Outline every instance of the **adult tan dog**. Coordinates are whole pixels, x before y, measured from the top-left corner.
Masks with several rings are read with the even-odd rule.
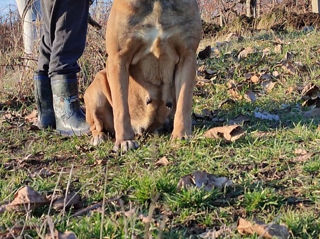
[[[106,40],[106,47],[108,55],[106,70],[99,72],[85,94],[86,116],[92,132],[92,144],[97,145],[105,140],[104,131],[114,132],[116,141],[114,149],[125,151],[139,147],[134,140],[135,134],[139,134],[145,131],[153,131],[163,124],[169,117],[174,115],[172,139],[181,139],[191,135],[192,96],[196,71],[196,52],[201,36],[201,22],[196,0],[114,0],[107,25]]]

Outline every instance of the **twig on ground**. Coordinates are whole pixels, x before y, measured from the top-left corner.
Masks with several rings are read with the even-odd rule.
[[[108,164],[107,164],[105,169],[105,173],[104,186],[103,193],[102,210],[101,217],[100,234],[100,239],[104,238],[103,237],[103,227],[105,212],[105,202],[106,192],[107,180]]]
[[[125,210],[124,205],[122,200],[119,200],[119,202],[122,214],[123,214],[124,226],[123,225],[124,229],[124,235],[125,233],[124,238],[127,239],[128,237],[128,223],[127,218],[125,214]],[[130,212],[131,210],[131,203],[130,205]]]
[[[51,199],[48,211],[47,216],[49,216],[51,211],[55,195],[56,192],[61,178],[64,168],[62,168],[59,174],[58,179],[55,186],[52,197],[51,198]]]
[[[73,169],[74,167],[74,166],[72,163],[71,169],[69,174],[69,178],[67,184],[67,186],[65,194],[64,204],[62,212],[62,217],[66,216],[65,215],[65,212],[67,200],[68,193],[71,181]]]
[[[160,196],[159,192],[152,197],[152,201],[150,205],[149,212],[148,210],[148,215],[144,222],[145,224],[145,239],[149,239],[153,237],[152,236],[150,233],[150,228],[152,220],[152,218],[154,211],[156,207],[155,205],[158,200]]]
[[[95,210],[102,207],[103,202],[102,201],[97,203],[96,203],[87,207],[88,208],[81,209],[70,216],[72,217],[76,217],[84,215],[93,210]],[[114,197],[109,199],[104,202],[106,203],[110,203],[114,201],[117,201],[121,199],[121,196],[117,196],[119,197]]]

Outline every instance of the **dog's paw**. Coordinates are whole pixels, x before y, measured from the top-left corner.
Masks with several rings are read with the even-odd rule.
[[[192,137],[190,136],[192,135],[189,135],[185,133],[186,134],[181,133],[177,134],[176,133],[172,133],[171,138],[171,140],[186,140]]]
[[[127,151],[136,149],[140,146],[139,145],[136,141],[132,140],[123,140],[125,141],[116,142],[114,148],[113,146],[113,151],[115,152],[119,152],[119,151],[123,152],[127,152]]]
[[[93,136],[90,142],[91,145],[96,146],[101,144],[105,142],[107,138],[106,134],[102,132],[100,132],[100,133]]]

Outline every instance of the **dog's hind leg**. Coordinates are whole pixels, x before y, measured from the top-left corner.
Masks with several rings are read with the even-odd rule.
[[[105,133],[104,132],[104,127],[103,120],[99,119],[99,116],[97,116],[101,113],[100,111],[98,115],[98,113],[96,110],[93,115],[92,114],[94,123],[91,128],[92,136],[92,138],[90,142],[93,146],[96,146],[106,141],[107,137]]]
[[[113,133],[113,123],[112,108],[110,102],[111,97],[110,95],[110,91],[106,75],[104,70],[97,73],[94,80],[86,91],[84,98],[86,106],[86,119],[90,127],[92,134],[91,144],[95,146],[100,144],[106,141],[107,137],[105,132]]]

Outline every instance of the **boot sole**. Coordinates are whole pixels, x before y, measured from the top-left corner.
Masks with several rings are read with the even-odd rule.
[[[88,135],[90,133],[90,129],[82,130],[66,130],[56,129],[56,130],[60,135],[67,136],[79,136]]]

